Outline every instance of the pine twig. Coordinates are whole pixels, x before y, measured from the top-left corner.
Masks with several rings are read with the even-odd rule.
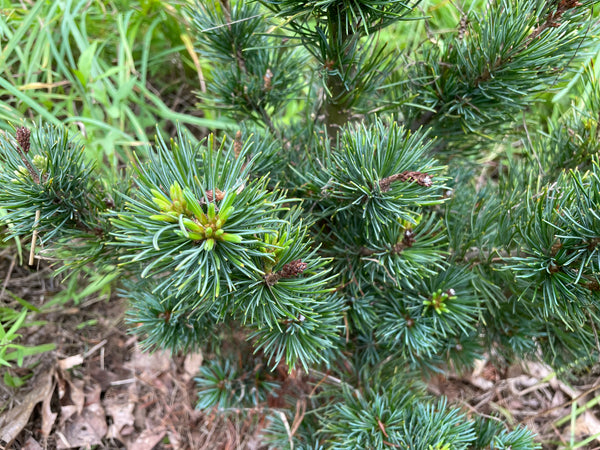
[[[40,209],[36,210],[35,220],[33,228],[31,248],[30,251],[28,265],[32,266],[34,263],[35,252],[36,242],[38,234],[38,231],[37,226],[39,222],[41,214],[41,213]]]

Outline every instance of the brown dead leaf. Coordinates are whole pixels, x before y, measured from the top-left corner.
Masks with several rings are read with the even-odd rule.
[[[107,370],[103,370],[98,367],[92,367],[90,370],[90,375],[96,382],[100,384],[102,391],[106,391],[110,386],[112,382],[118,380],[117,375],[111,371]]]
[[[571,386],[556,379],[556,373],[547,365],[537,362],[525,362],[524,364],[527,372],[532,376],[542,380],[554,380],[556,384],[564,394],[568,396],[580,406],[585,406],[585,399],[581,398],[582,396],[581,392]],[[574,432],[576,436],[600,436],[600,420],[595,416],[591,410],[587,410],[577,419]],[[596,437],[596,442],[600,442],[600,437]],[[570,430],[565,431],[570,434]]]
[[[162,427],[159,427],[152,430],[148,429],[144,430],[132,444],[127,447],[128,449],[133,450],[152,450],[162,439],[166,433],[166,429]]]
[[[186,356],[184,362],[184,373],[182,377],[184,380],[186,382],[193,378],[193,377],[197,375],[203,361],[202,353],[198,352],[197,353],[193,353]]]
[[[170,353],[166,351],[157,351],[153,353],[145,353],[141,351],[137,345],[136,346],[135,351],[130,361],[124,364],[124,367],[128,368],[138,373],[145,372],[154,374],[164,372],[170,369],[172,359]]]
[[[18,405],[0,415],[0,439],[9,443],[13,441],[16,437],[27,424],[35,405],[45,400],[52,395],[53,379],[54,369],[45,372],[41,372],[30,392],[27,393]]]
[[[599,435],[600,433],[600,421],[596,418],[594,414],[589,411],[586,411],[578,417],[575,423],[575,435],[580,439],[588,436]]]
[[[123,436],[130,434],[134,429],[135,418],[133,414],[135,407],[135,399],[131,399],[127,392],[124,391],[115,393],[115,389],[107,391],[103,404],[107,415],[112,417],[112,423],[109,427],[107,435],[110,438],[115,438],[124,441]]]
[[[558,407],[563,404],[566,400],[565,396],[562,391],[558,390],[556,392],[555,390],[550,406],[553,407]]]
[[[50,394],[45,397],[42,404],[41,415],[42,422],[41,431],[44,438],[48,437],[55,422],[58,414],[54,412],[52,412],[50,404],[51,404],[52,394],[54,391],[55,385],[53,382],[50,390]]]
[[[84,384],[83,380],[77,379],[72,380],[68,372],[59,372],[60,377],[64,382],[62,394],[62,398],[60,400],[61,405],[60,418],[60,428],[64,425],[65,421],[75,414],[81,414],[85,403]]]
[[[83,356],[79,354],[77,354],[58,361],[58,364],[61,370],[65,371],[74,367],[82,364],[84,360]]]
[[[108,428],[105,416],[105,411],[99,403],[93,403],[83,409],[82,413],[77,415],[66,423],[59,431],[64,438],[57,441],[57,449],[65,449],[75,447],[88,447],[101,444],[102,438],[106,435]]]
[[[43,450],[43,448],[33,437],[29,437],[25,443],[22,449],[23,450]]]
[[[95,403],[101,403],[101,398],[102,390],[100,385],[92,382],[91,377],[86,379],[87,382],[85,388],[85,404],[88,405]]]

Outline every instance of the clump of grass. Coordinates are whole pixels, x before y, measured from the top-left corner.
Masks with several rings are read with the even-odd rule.
[[[132,159],[132,149],[143,147],[152,140],[157,127],[162,131],[172,130],[175,123],[194,129],[199,136],[204,128],[223,129],[229,124],[224,120],[211,118],[195,110],[194,90],[200,90],[202,78],[201,68],[189,40],[181,11],[182,3],[157,0],[118,0],[107,2],[80,0],[65,0],[50,2],[38,0],[34,2],[4,1],[0,23],[0,38],[3,42],[0,57],[0,129],[8,130],[25,120],[29,121],[71,125],[79,128],[88,156],[114,171],[122,161]]]

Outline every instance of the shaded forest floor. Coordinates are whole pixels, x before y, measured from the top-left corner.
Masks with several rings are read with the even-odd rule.
[[[245,418],[235,415],[205,414],[194,409],[196,397],[193,377],[202,363],[202,354],[176,355],[160,352],[149,354],[141,352],[136,337],[127,334],[124,319],[127,304],[116,295],[86,298],[79,302],[49,308],[35,319],[46,321],[45,325],[23,328],[21,342],[28,346],[54,342],[56,350],[26,358],[24,366],[1,370],[26,381],[20,388],[8,387],[0,380],[0,448],[29,450],[79,448],[149,450],[154,449],[263,449],[260,434],[266,419],[258,412]],[[585,439],[600,432],[600,424],[594,408],[597,390],[600,385],[599,373],[586,372],[570,379],[570,383],[557,380],[548,368],[536,363],[523,363],[509,367],[496,367],[483,361],[471,374],[433,378],[428,381],[430,393],[446,395],[450,401],[468,412],[497,417],[513,426],[523,424],[534,430],[545,448],[575,448],[571,443],[578,442],[577,448],[600,449],[600,439]],[[0,252],[0,307],[15,307],[14,295],[40,307],[64,288],[46,267],[30,268],[16,264],[14,254],[7,248]]]

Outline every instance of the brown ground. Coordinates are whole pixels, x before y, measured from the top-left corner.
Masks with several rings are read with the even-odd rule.
[[[9,388],[0,379],[0,449],[86,448],[147,450],[156,449],[259,449],[262,420],[258,415],[245,420],[235,416],[207,415],[195,410],[194,376],[202,361],[202,355],[172,356],[158,352],[150,355],[141,353],[136,338],[127,334],[123,321],[126,305],[116,297],[96,296],[85,299],[76,305],[49,307],[34,319],[47,321],[46,325],[23,328],[21,342],[28,346],[52,342],[56,344],[56,350],[27,358],[23,368],[14,365],[7,373],[27,380],[21,388]],[[576,384],[570,386],[549,376],[550,370],[539,364],[529,363],[507,368],[497,368],[485,363],[468,376],[432,379],[429,385],[432,393],[443,394],[466,411],[502,417],[507,423],[528,425],[538,434],[546,449],[569,448],[571,437],[574,443],[600,432],[600,424],[592,407],[578,416],[571,427],[572,405],[581,406],[595,398],[600,381],[597,375],[590,373],[583,375]],[[0,253],[0,307],[21,308],[10,294],[15,294],[38,307],[48,303],[54,294],[64,289],[50,274],[48,267],[31,268],[15,264],[15,249],[3,249]],[[600,448],[599,438],[577,448],[586,449]]]
[[[87,298],[78,305],[53,308],[35,319],[48,321],[45,325],[22,330],[22,343],[29,346],[52,342],[56,344],[56,350],[28,358],[24,368],[12,367],[8,373],[24,378],[30,376],[21,388],[9,388],[0,379],[0,449],[6,447],[6,441],[16,436],[7,449],[42,449],[86,448],[86,442],[100,449],[131,449],[140,450],[163,449],[259,449],[258,426],[252,426],[252,421],[204,414],[194,409],[195,397],[193,377],[202,361],[201,354],[173,357],[163,351],[150,354],[141,353],[136,338],[126,333],[123,321],[126,304],[116,296],[102,297]],[[49,268],[31,268],[12,263],[14,255],[6,249],[0,253],[0,281],[3,285],[0,305],[22,309],[8,294],[13,293],[39,307],[62,287],[50,277]],[[89,325],[78,329],[83,322]]]

